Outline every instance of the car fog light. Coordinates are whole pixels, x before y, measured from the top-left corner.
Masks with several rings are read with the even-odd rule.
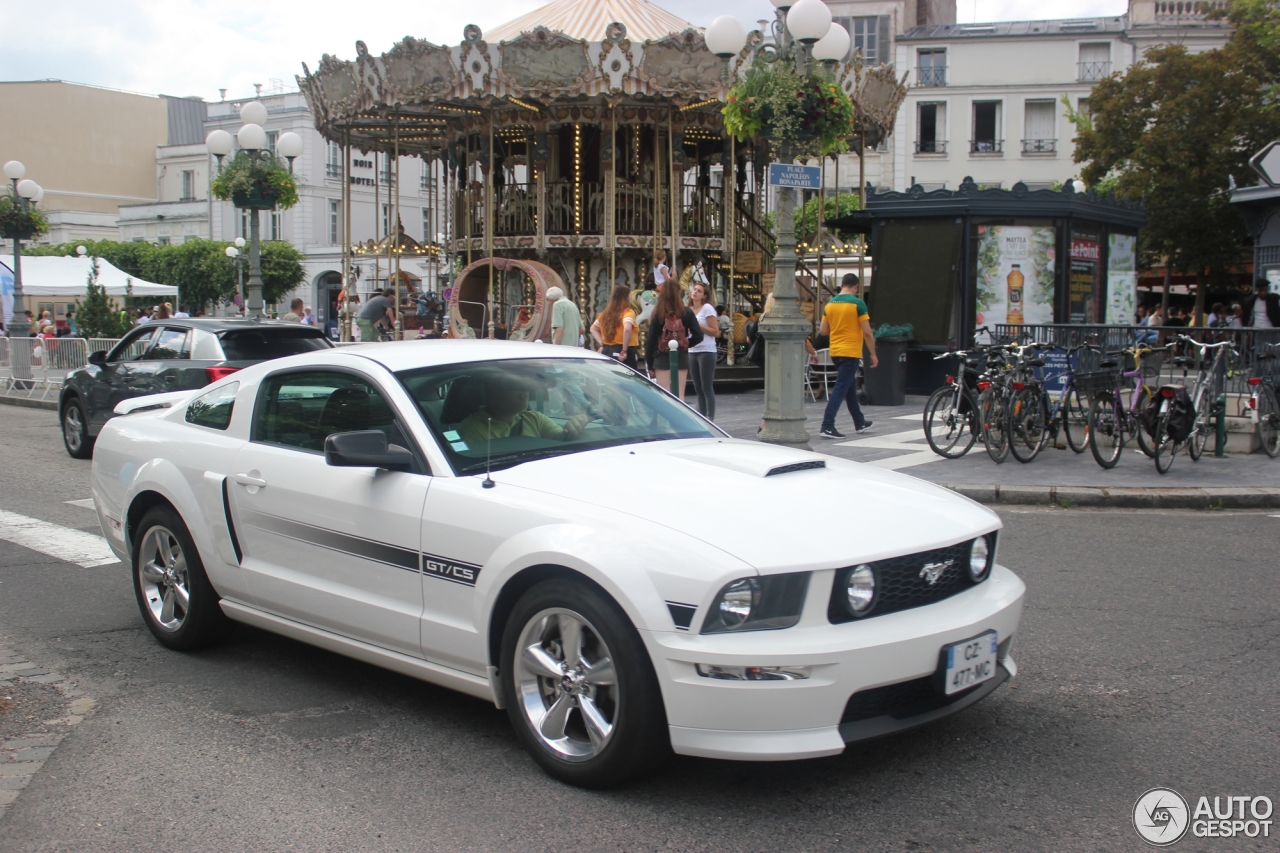
[[[697,664],[696,669],[700,676],[719,680],[742,681],[788,681],[809,679],[811,668],[806,666],[729,666],[702,664]]]
[[[864,564],[856,567],[849,575],[847,585],[847,598],[849,607],[852,613],[857,616],[865,615],[871,608],[875,601],[876,587],[876,579],[874,570],[868,565]]]
[[[719,602],[720,620],[726,627],[732,628],[745,622],[749,619],[759,594],[759,585],[755,578],[745,578],[732,584],[724,591]]]
[[[982,580],[986,575],[990,567],[991,559],[991,553],[990,542],[988,536],[982,536],[972,541],[969,563],[969,573],[973,581],[977,582]]]

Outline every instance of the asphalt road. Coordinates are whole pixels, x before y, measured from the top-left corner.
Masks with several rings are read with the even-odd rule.
[[[525,851],[1144,850],[1130,822],[1135,799],[1150,787],[1169,786],[1187,797],[1263,795],[1280,802],[1280,594],[1276,582],[1280,519],[1267,513],[1123,512],[1005,509],[1001,560],[1027,580],[1029,601],[1013,649],[1021,673],[981,704],[931,727],[848,749],[841,757],[785,764],[743,764],[676,757],[649,779],[606,792],[581,791],[550,780],[525,756],[502,713],[476,700],[243,626],[218,650],[188,656],[163,650],[143,627],[123,565],[84,569],[0,540],[0,645],[51,671],[64,674],[97,703],[95,711],[67,734],[0,821],[0,851],[67,850],[514,850]],[[50,413],[0,407],[0,509],[93,531],[92,512],[64,502],[88,497],[88,464],[65,457]],[[0,740],[40,725],[61,699],[46,686],[14,678],[0,686]],[[1184,838],[1174,850],[1277,850],[1279,826],[1268,840]],[[856,536],[857,503],[829,535]]]

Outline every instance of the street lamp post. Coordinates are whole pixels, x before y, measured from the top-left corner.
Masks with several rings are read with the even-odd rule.
[[[13,230],[10,235],[13,239],[14,265],[13,321],[8,326],[9,338],[25,338],[29,336],[31,324],[26,320],[21,265],[22,240],[31,238],[34,234]],[[29,212],[32,204],[38,203],[43,198],[44,190],[33,180],[25,178],[25,166],[19,161],[13,160],[3,164],[4,175],[11,181],[15,205],[24,214]],[[27,379],[31,377],[30,351],[20,346],[11,349],[11,360],[12,374],[15,379]]]
[[[796,261],[794,223],[796,200],[794,187],[780,186],[777,190],[777,246],[775,260],[774,309],[762,318],[758,331],[765,336],[765,400],[764,425],[758,437],[764,442],[808,447],[809,436],[804,428],[803,393],[804,341],[812,327],[800,311],[795,275]],[[776,54],[773,62],[794,63],[799,75],[806,76],[812,59],[812,46],[827,35],[832,27],[832,13],[823,0],[772,0],[777,12],[773,32]],[[727,62],[747,45],[741,26],[722,18],[713,23],[707,34],[708,47]],[[783,141],[777,154],[784,165],[794,163],[790,142]],[[767,61],[758,52],[754,61]]]

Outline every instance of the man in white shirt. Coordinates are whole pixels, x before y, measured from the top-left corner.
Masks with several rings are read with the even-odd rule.
[[[1255,283],[1255,297],[1250,309],[1252,318],[1250,324],[1254,328],[1280,328],[1280,294],[1273,293],[1269,281],[1264,278],[1258,278]]]

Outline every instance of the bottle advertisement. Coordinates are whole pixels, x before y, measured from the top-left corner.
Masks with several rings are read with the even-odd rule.
[[[1055,288],[1055,228],[1050,226],[979,225],[978,230],[976,324],[980,326],[1002,324],[1048,324],[1054,321],[1053,311]]]

